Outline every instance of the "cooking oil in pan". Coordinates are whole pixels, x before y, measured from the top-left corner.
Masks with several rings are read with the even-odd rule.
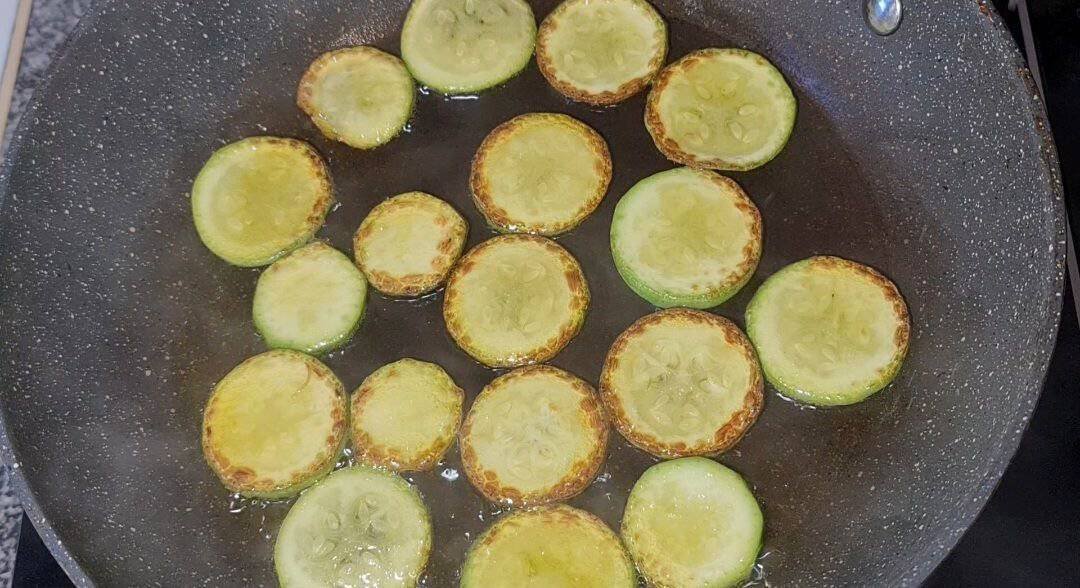
[[[595,384],[607,347],[625,326],[650,310],[625,289],[610,265],[608,224],[619,196],[642,177],[673,166],[655,148],[642,122],[645,93],[606,109],[569,102],[550,87],[533,64],[502,86],[478,95],[447,98],[422,87],[406,133],[376,150],[362,152],[315,138],[331,168],[340,202],[322,233],[341,249],[348,251],[358,223],[378,201],[407,190],[425,190],[451,203],[470,222],[469,248],[494,235],[472,203],[468,182],[471,159],[481,141],[496,125],[526,112],[561,112],[576,117],[597,130],[610,145],[614,167],[611,189],[598,209],[583,225],[558,239],[579,259],[595,296],[583,332],[553,362]],[[834,152],[842,142],[834,136],[825,111],[795,85],[799,101],[799,121],[789,149],[815,136],[816,155],[785,166],[775,163],[747,174],[732,174],[756,200],[771,234],[762,263],[797,257],[806,253],[807,227],[834,227],[823,215],[837,207],[828,198],[839,198],[852,219],[879,219],[871,200],[844,197],[865,192],[865,183],[849,160]],[[442,290],[415,300],[391,300],[371,291],[365,317],[353,342],[323,358],[350,390],[378,367],[403,356],[438,362],[467,393],[466,406],[498,373],[470,361],[447,336],[441,314]],[[421,586],[454,586],[471,543],[507,510],[484,500],[465,477],[456,445],[433,470],[403,475],[418,488],[431,514],[434,546]],[[616,432],[611,433],[606,461],[594,483],[568,504],[594,513],[617,532],[629,490],[644,471],[658,460],[626,443]],[[768,508],[784,491],[764,450],[775,449],[759,442],[750,447],[745,441],[719,460],[747,476],[765,512],[766,522],[785,515]],[[669,18],[670,62],[701,47],[758,46],[734,26],[719,36],[682,21]],[[235,517],[253,517],[245,523],[259,526],[269,547],[291,502],[266,503],[236,498],[227,502]],[[746,586],[768,586],[766,562],[780,559],[767,532],[764,549]],[[802,410],[770,397],[761,421],[792,419]],[[741,294],[721,307],[721,313],[740,321],[746,297]],[[881,233],[855,222],[842,236],[856,240]],[[374,45],[397,53],[397,31]],[[350,449],[337,462],[339,468],[356,464]],[[556,3],[548,1],[534,7],[541,19]],[[830,177],[830,184],[824,189],[805,177]],[[803,228],[793,240],[791,236],[793,223]]]

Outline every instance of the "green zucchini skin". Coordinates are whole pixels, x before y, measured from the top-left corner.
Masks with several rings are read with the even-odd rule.
[[[699,310],[711,309],[723,303],[739,292],[752,278],[753,272],[747,273],[744,277],[727,288],[719,289],[713,292],[696,296],[679,296],[652,288],[634,274],[625,263],[616,258],[615,265],[618,272],[628,287],[639,296],[659,308],[663,309],[681,307]]]

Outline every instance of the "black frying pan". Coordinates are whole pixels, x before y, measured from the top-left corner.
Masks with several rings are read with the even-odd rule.
[[[395,52],[406,1],[106,1],[83,21],[24,118],[0,182],[5,186],[0,234],[0,350],[3,459],[13,464],[23,504],[68,573],[81,585],[272,585],[271,545],[286,504],[246,505],[238,514],[202,459],[199,446],[200,412],[214,382],[239,361],[264,349],[251,326],[249,306],[257,271],[229,267],[202,247],[191,224],[187,195],[192,179],[210,152],[225,142],[264,132],[311,140],[329,160],[341,204],[319,236],[344,249],[365,212],[390,194],[419,188],[451,200],[471,222],[470,245],[490,236],[466,193],[468,162],[483,136],[498,123],[526,111],[564,111],[599,129],[611,146],[615,167],[611,191],[599,210],[561,242],[582,261],[594,298],[584,330],[553,362],[595,383],[605,351],[620,330],[651,309],[624,286],[613,268],[606,238],[613,205],[634,181],[670,166],[651,145],[642,123],[642,95],[608,111],[571,104],[545,85],[536,67],[473,102],[421,95],[411,133],[367,154],[323,139],[293,104],[294,86],[310,59],[330,48],[367,42]],[[855,0],[659,2],[671,26],[671,59],[703,46],[743,46],[764,53],[786,73],[799,98],[799,115],[792,141],[776,160],[753,172],[733,174],[762,209],[765,229],[764,256],[753,282],[716,312],[740,321],[744,305],[762,280],[784,264],[812,254],[833,253],[877,266],[897,282],[911,306],[915,331],[909,360],[894,386],[856,406],[825,410],[805,410],[770,393],[761,420],[722,461],[745,474],[763,504],[767,519],[764,573],[773,585],[914,584],[927,575],[962,533],[987,498],[1013,451],[1038,395],[1057,324],[1062,280],[1063,225],[1055,155],[1027,74],[1005,30],[987,5],[976,1],[909,2],[903,26],[890,38],[871,34]],[[455,347],[442,326],[439,297],[403,303],[374,295],[355,341],[327,360],[350,389],[377,366],[406,355],[439,362],[472,396],[494,376]],[[431,504],[437,533],[426,585],[451,586],[469,542],[496,514],[462,479],[448,481],[460,460],[454,452],[436,473],[410,476]],[[653,460],[615,436],[601,478],[574,502],[617,526],[629,486]],[[554,4],[534,4],[540,19]]]

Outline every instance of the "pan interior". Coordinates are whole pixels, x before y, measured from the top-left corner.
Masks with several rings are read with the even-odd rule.
[[[552,363],[596,383],[604,354],[619,332],[652,309],[621,282],[609,256],[608,231],[614,203],[638,179],[673,166],[654,149],[642,123],[643,95],[606,110],[571,104],[546,85],[534,64],[504,86],[477,97],[450,100],[424,92],[406,134],[373,151],[359,151],[325,140],[294,105],[293,89],[309,62],[327,49],[367,43],[395,53],[406,3],[272,2],[187,3],[115,0],[101,5],[61,56],[27,116],[2,181],[8,185],[0,225],[0,396],[5,424],[4,457],[23,473],[31,513],[76,579],[108,585],[274,584],[271,544],[288,504],[232,503],[200,456],[200,414],[214,382],[240,361],[264,349],[251,324],[250,307],[257,271],[226,266],[201,245],[191,223],[188,194],[194,175],[215,147],[249,135],[274,134],[309,139],[328,160],[340,204],[318,236],[349,252],[352,233],[372,206],[394,194],[420,189],[450,201],[471,223],[470,246],[493,235],[470,201],[467,186],[470,158],[485,135],[498,124],[525,111],[567,112],[597,129],[609,143],[615,168],[610,190],[597,212],[559,241],[580,260],[593,296],[585,328]],[[658,2],[670,26],[671,60],[706,46],[741,46],[772,58],[794,87],[800,107],[793,137],[779,157],[759,170],[734,174],[763,214],[765,241],[761,266],[745,290],[715,311],[737,321],[760,282],[785,264],[815,254],[839,254],[877,267],[896,282],[911,306],[914,328],[910,357],[895,385],[860,405],[832,410],[806,410],[769,392],[761,420],[722,461],[746,476],[764,507],[767,527],[762,572],[774,585],[914,583],[926,575],[974,517],[1011,454],[1041,385],[1060,302],[1059,214],[1052,154],[1039,134],[1015,50],[998,23],[967,1],[911,9],[900,32],[884,39],[869,32],[856,9],[843,2],[781,0],[760,2]],[[380,365],[408,356],[439,363],[472,399],[496,374],[470,360],[448,337],[441,316],[441,293],[411,302],[371,294],[366,316],[352,343],[325,360],[350,390]],[[410,475],[432,509],[435,537],[425,585],[453,586],[469,543],[500,514],[467,485],[455,448],[434,472]],[[599,479],[571,503],[595,513],[617,529],[629,487],[654,460],[614,435]],[[555,6],[546,0],[532,6],[540,19]]]

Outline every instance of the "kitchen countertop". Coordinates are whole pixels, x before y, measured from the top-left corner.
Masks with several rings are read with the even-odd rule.
[[[1072,301],[1067,295],[1058,342],[1045,389],[1018,452],[986,508],[947,559],[927,582],[927,586],[1042,585],[1080,585],[1080,501],[1074,500],[1080,493],[1080,386],[1080,334]],[[6,134],[12,134],[36,83],[42,78],[50,58],[91,4],[93,0],[35,0]],[[8,584],[14,576],[17,586],[56,586],[65,579],[28,522],[21,528],[22,512],[8,485],[8,469],[0,466],[0,586]],[[1059,144],[1063,165],[1068,161],[1065,145]],[[1073,26],[1080,26],[1080,14],[1076,14]],[[1004,13],[1005,2],[995,2]]]
[[[61,45],[82,16],[92,4],[94,0],[34,0],[33,7],[27,33],[4,140],[4,145],[14,131],[17,123],[34,89],[45,73],[52,55]]]

